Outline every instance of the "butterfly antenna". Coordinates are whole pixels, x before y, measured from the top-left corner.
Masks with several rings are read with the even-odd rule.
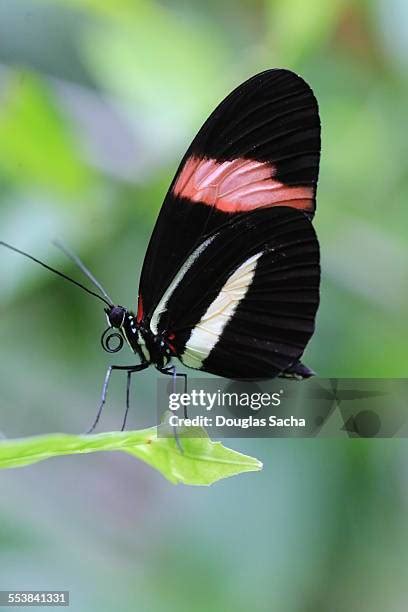
[[[113,301],[107,293],[101,284],[93,275],[76,254],[66,245],[59,240],[56,240],[52,243],[65,254],[71,261],[77,265],[80,269],[88,278],[100,291],[103,295],[110,303],[110,305],[113,305]]]
[[[40,265],[46,269],[52,272],[70,282],[83,290],[87,293],[97,298],[103,302],[110,307],[114,304],[108,297],[109,301],[98,294],[92,291],[82,284],[73,279],[65,274],[55,269],[42,261],[31,255],[3,241],[0,241],[0,245],[1,245],[17,253],[22,255]]]

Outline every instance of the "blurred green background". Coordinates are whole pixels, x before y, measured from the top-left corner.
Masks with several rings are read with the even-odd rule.
[[[408,4],[402,0],[343,1],[339,0],[211,0],[204,2],[133,0],[0,0],[0,236],[74,276],[79,274],[50,243],[56,235],[68,241],[119,303],[135,307],[139,272],[147,242],[167,187],[190,140],[214,106],[236,85],[258,71],[271,67],[289,67],[309,80],[320,103],[323,143],[316,223],[322,250],[323,282],[316,334],[307,350],[305,362],[323,377],[404,377],[407,373],[407,198]],[[407,566],[408,452],[406,440],[344,440],[230,440],[235,448],[258,456],[265,464],[263,472],[230,479],[205,490],[170,485],[158,474],[129,457],[109,454],[68,457],[1,474],[0,539],[0,589],[69,589],[74,612],[247,610],[288,612],[405,611],[407,607]],[[98,343],[106,322],[99,303],[30,262],[3,249],[0,260],[0,431],[10,438],[53,431],[80,432],[89,425],[95,413],[108,357]],[[130,428],[154,423],[157,373],[152,371],[135,378]],[[123,412],[125,375],[115,376],[101,426],[106,430],[118,428]]]

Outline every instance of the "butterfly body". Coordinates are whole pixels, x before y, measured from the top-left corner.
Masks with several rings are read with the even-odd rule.
[[[154,365],[160,370],[168,366],[174,351],[166,341],[165,334],[154,334],[149,327],[143,320],[139,321],[134,313],[126,308],[121,306],[114,306],[105,310],[109,325],[109,329],[112,328],[119,330],[133,352],[139,356],[141,363],[148,365]],[[118,352],[114,350],[108,348],[108,352]],[[107,345],[105,339],[105,346],[109,346],[109,339]]]
[[[307,377],[312,372],[300,363],[300,358],[313,333],[319,300],[320,271],[318,242],[312,223],[316,205],[316,191],[320,153],[320,122],[317,103],[312,91],[302,78],[288,70],[267,70],[249,79],[224,99],[203,125],[184,156],[165,198],[149,243],[141,274],[137,315],[112,309],[110,325],[118,328],[143,364],[153,364],[160,370],[168,366],[172,357],[176,357],[187,367],[230,378],[260,379],[283,375],[295,378]]]

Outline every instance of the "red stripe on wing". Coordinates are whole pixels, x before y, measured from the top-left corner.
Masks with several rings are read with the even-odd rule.
[[[200,202],[209,206],[213,206],[219,210],[232,213],[239,212],[248,212],[257,208],[282,205],[306,211],[314,211],[314,188],[310,186],[289,186],[274,179],[277,170],[272,164],[244,158],[240,158],[230,161],[217,162],[217,160],[192,156],[185,163],[173,187],[173,195],[182,197],[194,202]]]

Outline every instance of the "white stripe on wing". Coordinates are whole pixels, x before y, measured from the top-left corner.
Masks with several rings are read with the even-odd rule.
[[[232,318],[239,304],[246,294],[253,280],[258,260],[263,253],[259,252],[248,259],[231,275],[216,298],[210,305],[198,324],[194,328],[181,357],[182,362],[188,367],[199,369],[204,360],[215,346],[227,324]]]

